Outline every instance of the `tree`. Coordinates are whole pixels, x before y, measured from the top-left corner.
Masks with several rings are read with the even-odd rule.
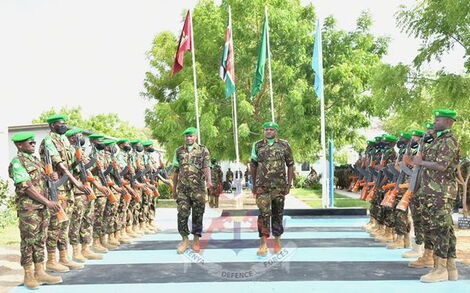
[[[231,101],[224,97],[224,84],[217,74],[224,41],[224,32],[227,25],[227,5],[231,5],[233,20],[233,32],[236,82],[238,105],[239,141],[242,161],[248,161],[252,143],[261,137],[261,126],[263,122],[270,121],[268,81],[264,82],[260,92],[253,100],[249,97],[256,65],[259,36],[264,17],[264,5],[269,6],[270,40],[275,111],[275,119],[280,125],[280,136],[290,141],[297,159],[313,161],[317,158],[320,147],[320,119],[319,102],[313,91],[313,73],[311,67],[315,13],[313,5],[301,6],[299,0],[243,1],[223,1],[219,6],[208,0],[200,0],[194,9],[193,20],[197,70],[202,142],[220,159],[234,159],[234,152]],[[323,37],[326,121],[328,135],[333,133],[336,138],[335,145],[339,147],[353,142],[357,137],[356,129],[369,126],[368,115],[372,110],[368,93],[372,69],[379,63],[387,48],[387,39],[373,36],[369,31],[372,22],[369,14],[363,14],[358,18],[356,30],[351,32],[336,29],[333,16],[324,20]],[[153,134],[170,152],[182,142],[181,131],[189,125],[195,125],[193,86],[190,54],[186,55],[184,69],[172,77],[170,73],[177,44],[176,37],[167,31],[156,36],[148,56],[153,70],[146,73],[143,96],[156,102],[155,107],[146,111],[146,123],[153,130]]]
[[[67,116],[67,124],[73,126],[78,127],[95,132],[104,134],[110,137],[119,138],[133,138],[148,139],[150,136],[150,131],[146,128],[137,128],[130,125],[128,121],[123,121],[114,113],[93,115],[87,119],[83,118],[81,112],[81,107],[77,107],[75,108],[62,108],[59,110],[51,109],[43,112],[38,119],[33,120],[33,123],[44,123],[49,116],[56,114],[62,114]]]
[[[397,14],[398,25],[402,28],[402,30],[415,37],[423,40],[419,53],[414,60],[414,64],[418,67],[422,65],[425,61],[429,62],[433,58],[439,59],[443,54],[453,48],[455,45],[464,47],[465,52],[463,58],[466,59],[465,66],[468,72],[470,72],[470,0],[420,0],[414,7],[408,8],[403,5]]]

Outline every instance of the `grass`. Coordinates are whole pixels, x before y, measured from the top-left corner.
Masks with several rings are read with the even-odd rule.
[[[17,224],[12,224],[0,229],[0,246],[6,246],[19,245],[20,243],[20,235],[19,230]]]
[[[159,200],[156,207],[159,208],[177,208],[176,201],[172,199],[161,199],[163,200]]]
[[[307,189],[297,188],[291,190],[291,194],[297,198],[302,200],[306,203],[313,208],[321,208],[322,201],[321,198],[321,190],[317,189]],[[356,207],[369,208],[370,204],[367,202],[357,199],[352,198],[342,195],[335,193],[335,198],[334,207]]]

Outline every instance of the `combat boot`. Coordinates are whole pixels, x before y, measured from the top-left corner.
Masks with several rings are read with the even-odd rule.
[[[100,237],[101,243],[107,250],[113,250],[117,249],[117,246],[114,245],[109,243],[108,240],[108,236],[106,235],[104,235]]]
[[[151,232],[146,226],[144,222],[141,222],[139,225],[140,229],[143,233],[149,235],[147,234],[152,234],[152,230]]]
[[[371,217],[370,218],[370,219],[368,223],[362,226],[363,229],[367,231],[369,229],[373,226],[374,226],[375,222],[374,221],[375,219]]]
[[[110,233],[109,235],[108,233],[108,243],[112,245],[114,245],[118,247],[120,245],[119,241],[115,238],[114,233]]]
[[[455,258],[449,258],[448,257],[447,262],[448,280],[453,281],[459,280],[458,279],[458,272],[455,260]]]
[[[92,250],[98,253],[107,253],[108,251],[104,246],[103,247],[100,241],[100,238],[96,237],[97,238],[93,238]]]
[[[57,262],[56,257],[56,253],[54,252],[48,252],[48,258],[46,264],[46,269],[49,271],[60,273],[64,273],[69,271],[70,270],[68,267],[61,264]]]
[[[90,250],[90,245],[88,244],[82,244],[82,248],[81,252],[82,256],[89,260],[99,260],[103,259],[103,256],[101,254],[97,254],[95,253]]]
[[[421,277],[420,280],[421,282],[430,283],[445,281],[449,281],[449,277],[447,267],[447,259],[438,257],[436,255],[435,259],[436,265],[435,263],[435,268],[429,273]]]
[[[78,245],[72,245],[72,260],[79,263],[83,263],[88,259],[84,257],[81,252],[80,245],[76,244]]]
[[[121,231],[116,231],[114,235],[116,240],[121,244],[127,244],[131,243],[130,239],[124,238],[121,233]]]
[[[155,227],[153,226],[148,222],[144,222],[145,227],[153,234],[155,234],[157,231]]]
[[[126,229],[126,233],[129,237],[134,238],[136,238],[138,235],[134,233],[131,227],[132,226],[128,226],[124,229]]]
[[[195,235],[194,234],[192,249],[194,252],[199,253],[200,251],[200,245],[199,236]]]
[[[28,264],[23,266],[24,270],[24,286],[29,289],[31,290],[38,289],[40,285],[38,281],[36,279],[34,275],[33,266],[32,264]]]
[[[274,253],[276,254],[280,252],[281,252],[282,249],[281,240],[280,236],[275,236],[274,243]]]
[[[398,235],[395,241],[387,245],[387,249],[395,249],[404,248],[405,244],[404,239],[404,235]]]
[[[385,232],[385,227],[386,226],[378,224],[380,225],[377,225],[377,228],[371,231],[370,232],[371,235],[375,237],[380,236],[378,235],[383,235]]]
[[[157,225],[151,221],[148,223],[153,227],[156,232],[159,232],[163,230]]]
[[[416,258],[422,256],[423,254],[424,245],[422,244],[416,244],[416,242],[415,241],[411,241],[411,250],[402,253],[402,257],[405,258]]]
[[[69,260],[68,255],[67,249],[65,249],[59,251],[59,263],[66,266],[71,270],[80,270],[84,268],[84,265],[80,264],[74,262]]]
[[[144,234],[140,229],[138,224],[134,224],[132,227],[132,229],[135,235],[136,233],[137,237],[142,237]]]
[[[432,268],[434,267],[433,250],[427,249],[425,249],[423,256],[419,257],[416,261],[411,262],[407,265],[410,267],[417,268],[423,268],[427,267]]]
[[[42,263],[36,263],[34,264],[35,270],[34,276],[37,282],[41,284],[56,284],[64,282],[60,276],[54,276],[50,275],[45,272],[44,263],[45,262],[40,262]]]
[[[119,239],[120,243],[127,244],[133,243],[132,242],[132,241],[127,235],[124,229],[119,231],[118,230],[119,235]]]
[[[184,236],[182,240],[177,247],[177,253],[179,254],[183,254],[190,246],[189,238],[186,236]]]
[[[393,230],[393,228],[386,227],[385,229],[385,233],[382,235],[377,236],[375,240],[379,242],[384,242],[393,241],[394,237]]]
[[[258,256],[266,256],[268,252],[267,241],[267,237],[263,236],[260,239],[260,245],[258,250],[257,253]]]

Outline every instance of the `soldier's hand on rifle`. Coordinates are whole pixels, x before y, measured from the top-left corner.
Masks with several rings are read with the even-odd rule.
[[[413,163],[411,156],[407,154],[404,154],[403,157],[403,162],[404,160],[405,164],[410,165],[414,164]]]
[[[61,207],[57,202],[52,201],[48,201],[46,205],[46,207],[50,210],[51,210],[55,213],[59,211]]]
[[[414,165],[418,165],[418,166],[422,164],[423,161],[422,156],[423,155],[417,154],[418,155],[414,156],[412,161]]]
[[[103,186],[97,186],[97,189],[106,196],[109,196],[110,192],[109,189]]]
[[[59,177],[57,172],[52,172],[50,175],[51,180],[55,181],[59,180]]]

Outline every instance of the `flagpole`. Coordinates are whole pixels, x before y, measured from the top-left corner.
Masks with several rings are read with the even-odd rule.
[[[267,50],[268,60],[268,64],[270,91],[271,110],[272,122],[275,122],[274,113],[273,91],[272,81],[271,62],[270,46],[269,35],[269,28],[268,15],[267,11],[268,9],[266,5],[265,7],[265,13],[266,23],[267,29],[266,27],[267,37]]]
[[[196,72],[195,53],[195,49],[193,28],[192,15],[191,10],[189,11],[190,21],[191,32],[192,58],[193,79],[194,86],[195,104],[196,124],[198,140],[199,145],[200,144],[202,143],[200,134],[199,113],[198,96],[197,81]]]
[[[321,141],[322,149],[321,162],[323,167],[322,184],[322,201],[323,207],[328,207],[328,188],[327,183],[328,185],[327,170],[326,152],[325,131],[325,125],[324,102],[324,98],[323,87],[321,90],[320,102],[321,120]]]

